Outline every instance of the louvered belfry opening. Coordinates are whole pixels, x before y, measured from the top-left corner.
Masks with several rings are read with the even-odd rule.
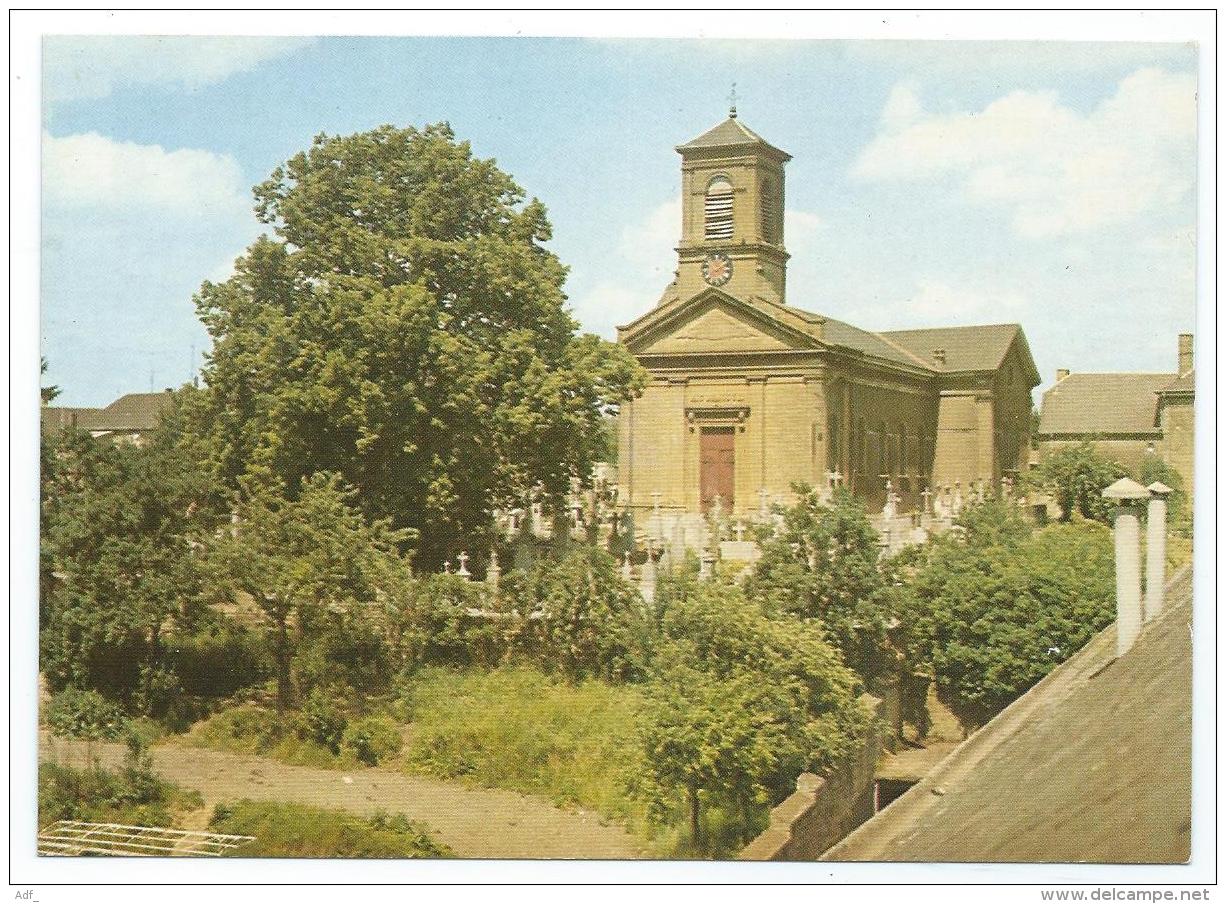
[[[705,240],[731,240],[733,236],[733,187],[726,178],[717,177],[709,184],[705,198]]]

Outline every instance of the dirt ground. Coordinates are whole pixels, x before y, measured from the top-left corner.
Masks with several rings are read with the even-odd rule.
[[[192,815],[190,828],[202,828],[215,804],[243,798],[286,801],[348,810],[366,816],[378,810],[401,813],[424,824],[460,857],[498,859],[635,859],[650,856],[643,846],[622,827],[586,810],[562,810],[543,799],[508,791],[477,789],[375,767],[348,772],[287,765],[271,759],[196,748],[154,746],[152,752],[154,771],[182,787],[198,790],[205,799],[205,808]],[[44,735],[40,735],[40,760],[78,766],[86,763],[85,744]],[[118,744],[95,744],[94,751],[106,766],[120,763],[124,748]]]

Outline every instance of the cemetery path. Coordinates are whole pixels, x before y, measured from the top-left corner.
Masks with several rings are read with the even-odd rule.
[[[651,854],[622,827],[586,810],[562,810],[544,799],[511,791],[471,788],[456,783],[410,775],[378,767],[346,771],[286,765],[270,758],[163,744],[151,749],[154,771],[167,780],[202,793],[208,813],[216,803],[245,799],[285,801],[347,810],[364,816],[378,811],[399,812],[424,824],[459,857],[498,859],[640,859]],[[86,763],[85,743],[52,737],[40,732],[40,760],[78,766]],[[121,763],[124,745],[98,743],[93,748],[105,766]]]

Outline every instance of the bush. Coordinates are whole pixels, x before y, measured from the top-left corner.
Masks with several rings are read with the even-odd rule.
[[[347,724],[347,717],[338,704],[327,694],[319,689],[310,693],[304,703],[298,717],[297,733],[301,739],[313,742],[326,748],[335,755],[339,754],[342,741]]]
[[[44,718],[54,733],[61,736],[91,741],[98,740],[116,740],[124,733],[128,724],[128,719],[122,707],[104,697],[96,691],[69,687],[52,696]]]
[[[351,750],[359,761],[367,765],[374,766],[398,754],[402,750],[403,740],[398,725],[387,718],[375,716],[360,719],[350,724],[344,733],[343,742],[345,748]]]
[[[1114,619],[1114,563],[1110,528],[1092,521],[1051,525],[1018,542],[977,547],[953,542],[938,544],[915,580],[917,633],[925,635],[938,690],[966,725],[979,725],[1014,700],[1081,647]]]
[[[223,621],[193,633],[176,635],[168,641],[169,660],[185,694],[215,698],[226,698],[244,688],[264,682],[273,675],[273,665],[266,641],[260,633],[227,621]]]
[[[268,755],[289,732],[287,721],[271,710],[251,705],[245,705],[224,710],[195,725],[184,739],[189,745],[215,748],[240,753]]]
[[[38,782],[38,820],[40,827],[59,820],[76,820],[90,822],[110,822],[165,827],[175,825],[178,813],[202,807],[203,801],[198,792],[185,790],[158,778],[143,764],[135,760],[119,771],[96,769],[78,769],[47,763],[40,764]]]
[[[348,812],[290,803],[241,800],[235,803],[217,806],[208,827],[218,833],[255,836],[254,841],[228,852],[228,856],[247,857],[316,858],[346,857],[351,858],[436,858],[452,856],[452,852],[444,845],[434,840],[427,828],[409,820],[401,814],[378,813],[367,819]]]
[[[1059,448],[1041,461],[1036,474],[1038,482],[1052,494],[1061,510],[1061,521],[1068,522],[1075,511],[1085,518],[1106,522],[1110,519],[1111,504],[1102,497],[1102,491],[1126,473],[1126,469],[1117,462],[1100,454],[1089,441]]]

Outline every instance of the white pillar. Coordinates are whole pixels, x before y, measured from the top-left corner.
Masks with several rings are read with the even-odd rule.
[[[1147,488],[1150,494],[1147,517],[1146,574],[1146,590],[1144,612],[1144,620],[1148,622],[1161,614],[1164,604],[1164,595],[1166,575],[1166,541],[1167,497],[1172,489],[1156,481]]]
[[[1117,623],[1117,656],[1121,656],[1128,651],[1140,632],[1142,622],[1139,517],[1139,501],[1150,496],[1146,489],[1128,478],[1122,478],[1103,492],[1103,497],[1117,503],[1113,513],[1116,583]]]

